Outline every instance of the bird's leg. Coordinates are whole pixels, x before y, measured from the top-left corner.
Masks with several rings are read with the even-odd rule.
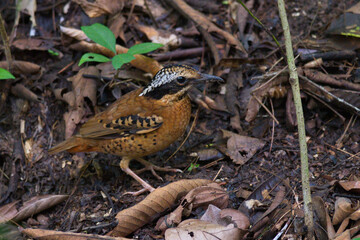
[[[122,157],[124,158],[120,161],[120,166],[122,170],[126,173],[131,176],[144,187],[144,189],[148,190],[150,192],[154,191],[155,189],[141,178],[130,169],[129,166],[130,162],[132,159],[126,157]],[[139,190],[142,191],[143,193],[143,190]],[[136,192],[135,194],[132,195],[136,195]]]
[[[146,167],[136,171],[134,171],[138,174],[143,172],[147,170],[150,170],[155,177],[160,180],[163,181],[163,180],[155,171],[173,172],[183,172],[179,169],[175,169],[166,167],[160,167],[153,164],[141,158],[136,158],[135,160],[139,162]]]

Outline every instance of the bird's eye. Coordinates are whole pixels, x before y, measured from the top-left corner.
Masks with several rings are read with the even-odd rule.
[[[183,77],[184,76],[179,76],[179,78],[178,76],[176,80],[179,85],[183,85],[187,82],[187,78]]]

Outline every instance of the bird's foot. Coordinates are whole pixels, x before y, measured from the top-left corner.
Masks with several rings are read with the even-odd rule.
[[[134,159],[139,162],[143,165],[145,166],[145,167],[139,170],[135,171],[137,175],[143,172],[148,170],[158,179],[162,181],[164,180],[156,173],[156,171],[171,172],[177,172],[182,173],[182,170],[178,169],[176,169],[168,167],[160,167],[153,164],[145,160],[141,159]]]

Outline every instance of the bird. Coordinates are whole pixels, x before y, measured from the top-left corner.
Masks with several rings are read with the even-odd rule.
[[[189,123],[191,115],[191,103],[187,92],[193,85],[207,81],[212,81],[223,82],[222,78],[212,75],[202,73],[192,66],[183,64],[172,64],[164,67],[157,72],[150,83],[146,87],[142,87],[132,91],[122,96],[104,110],[91,118],[80,127],[78,133],[69,138],[48,150],[49,154],[54,154],[64,151],[72,153],[83,152],[98,152],[111,154],[121,156],[120,166],[123,171],[132,177],[143,186],[143,190],[152,192],[154,188],[129,168],[130,161],[135,160],[146,166],[140,171],[150,170],[155,177],[162,179],[155,171],[164,171],[177,172],[180,170],[163,167],[159,167],[143,159],[144,157],[165,149],[183,135]]]

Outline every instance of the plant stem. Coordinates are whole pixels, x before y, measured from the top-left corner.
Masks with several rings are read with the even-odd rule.
[[[305,220],[305,224],[308,229],[307,235],[308,239],[314,239],[313,230],[314,232],[313,213],[313,209],[311,199],[311,194],[309,182],[309,174],[308,159],[306,139],[304,119],[302,106],[300,94],[299,82],[296,68],[294,58],[293,52],[290,32],[286,14],[285,5],[283,0],[278,0],[278,4],[279,12],[284,32],[286,52],[290,78],[289,79],[292,89],[298,125],[299,143],[300,147],[301,169],[302,187],[304,204]]]

